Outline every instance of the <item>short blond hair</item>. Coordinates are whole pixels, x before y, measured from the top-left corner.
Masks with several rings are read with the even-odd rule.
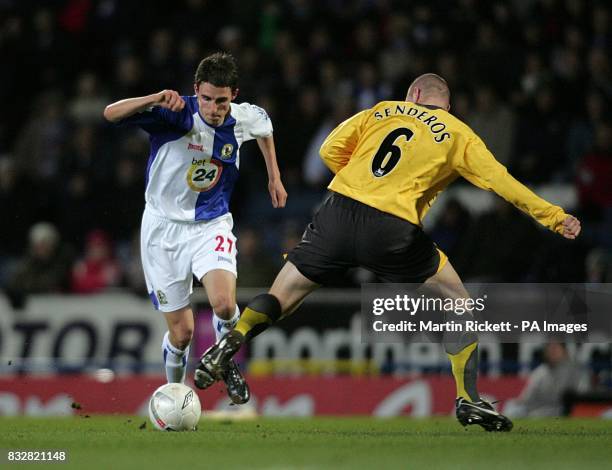
[[[408,91],[408,96],[411,96],[415,88],[419,88],[423,97],[430,97],[432,96],[444,98],[450,101],[450,90],[445,79],[434,73],[425,73],[416,78],[410,85]]]

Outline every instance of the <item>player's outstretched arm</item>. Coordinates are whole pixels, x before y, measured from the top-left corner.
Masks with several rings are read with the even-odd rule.
[[[181,111],[185,105],[183,98],[175,90],[163,90],[159,92],[146,96],[124,99],[108,105],[104,111],[104,118],[111,122],[116,122],[143,111],[153,106],[159,106],[175,112]]]
[[[568,214],[560,207],[552,204],[540,197],[508,173],[507,168],[498,162],[478,137],[474,135],[467,147],[464,155],[457,158],[455,162],[455,166],[458,172],[473,184],[483,189],[493,191],[516,207],[529,215],[546,227],[568,239],[574,239],[579,235],[581,228],[579,220]]]
[[[272,204],[274,208],[281,208],[285,207],[286,201],[288,196],[281,180],[280,171],[277,162],[273,136],[269,136],[256,138],[258,145],[264,157],[269,180],[268,185],[268,189],[271,199]]]

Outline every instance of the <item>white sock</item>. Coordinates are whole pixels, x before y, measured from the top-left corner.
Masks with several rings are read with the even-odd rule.
[[[228,320],[221,320],[213,311],[212,321],[213,327],[215,334],[217,342],[227,333],[234,328],[238,321],[240,317],[240,309],[236,304],[236,308],[234,316]]]
[[[184,383],[186,371],[187,361],[189,354],[189,346],[187,346],[185,350],[180,350],[171,344],[169,338],[169,332],[166,332],[162,344],[162,349],[167,379],[168,383]]]

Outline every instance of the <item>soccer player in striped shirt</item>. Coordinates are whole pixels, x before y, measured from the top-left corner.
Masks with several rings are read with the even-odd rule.
[[[193,274],[202,281],[213,309],[213,327],[218,340],[235,325],[240,315],[236,302],[236,238],[232,233],[233,221],[229,208],[229,201],[238,176],[241,144],[255,138],[264,157],[269,179],[268,188],[273,208],[285,207],[287,195],[282,183],[275,153],[272,124],[266,112],[260,107],[247,103],[233,104],[238,92],[238,74],[235,60],[230,54],[216,53],[202,60],[195,73],[193,96],[180,96],[175,90],[166,90],[146,96],[125,99],[106,106],[104,116],[112,122],[139,126],[150,135],[150,152],[146,170],[145,207],[141,229],[141,257],[150,298],[155,308],[163,312],[168,326],[168,331],[163,339],[162,348],[168,382],[183,382],[194,326],[194,318],[190,303]],[[235,363],[231,360],[222,375],[233,403],[245,403],[249,398],[248,387]]]

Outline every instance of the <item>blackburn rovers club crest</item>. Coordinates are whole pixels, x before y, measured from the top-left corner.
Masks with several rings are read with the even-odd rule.
[[[165,305],[168,303],[166,295],[163,291],[159,290],[158,289],[156,293],[160,305]]]
[[[232,144],[228,143],[222,147],[221,152],[221,158],[225,160],[226,159],[230,159],[232,155],[233,151],[234,148]]]

